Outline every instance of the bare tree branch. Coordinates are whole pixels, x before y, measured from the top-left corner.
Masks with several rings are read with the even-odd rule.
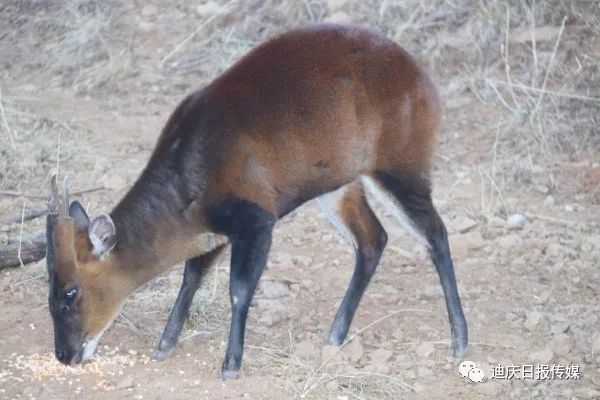
[[[8,268],[20,266],[21,262],[19,259],[19,244],[21,249],[20,256],[23,264],[31,263],[43,259],[46,253],[46,243],[44,231],[40,231],[31,235],[23,237],[21,241],[17,240],[12,241],[5,245],[0,245],[0,270]]]
[[[2,223],[7,224],[20,223],[22,219],[25,221],[31,220],[37,218],[46,214],[48,210],[46,206],[39,206],[35,207],[29,208],[25,210],[24,215],[20,212],[13,215],[9,215],[2,220]]]

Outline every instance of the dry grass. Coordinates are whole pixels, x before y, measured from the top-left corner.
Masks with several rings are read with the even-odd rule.
[[[384,316],[355,331],[339,348],[333,349],[333,352],[325,351],[321,354],[316,354],[312,357],[300,357],[294,351],[291,332],[289,350],[284,350],[273,347],[247,345],[252,358],[248,363],[250,368],[254,368],[263,371],[268,370],[271,375],[281,377],[285,389],[300,398],[331,398],[331,393],[335,392],[338,398],[346,397],[360,399],[367,398],[390,399],[404,398],[408,394],[417,393],[422,389],[407,384],[402,375],[396,372],[387,373],[366,369],[357,369],[355,363],[352,363],[340,356],[343,349],[365,331],[376,328],[382,321],[401,313],[428,313],[430,310],[410,309],[401,309]]]
[[[122,39],[125,29],[114,3],[84,0],[75,0],[60,2],[29,0],[31,1],[6,1],[0,8],[0,14],[4,20],[8,21],[7,28],[1,34],[7,41],[0,49],[11,60],[16,60],[20,62],[6,62],[7,67],[19,67],[35,71],[40,69],[45,72],[50,79],[50,87],[70,87],[81,93],[85,93],[121,79],[126,75],[130,62],[129,42]]]
[[[270,347],[248,346],[246,364],[248,368],[263,372],[267,371],[271,375],[281,378],[283,388],[298,398],[319,399],[343,398],[360,399],[394,399],[405,398],[417,390],[405,382],[398,374],[386,374],[374,372],[369,372],[354,368],[348,361],[323,363],[319,358],[307,359],[299,357],[292,352]]]

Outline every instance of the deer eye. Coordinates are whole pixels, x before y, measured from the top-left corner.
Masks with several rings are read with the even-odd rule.
[[[68,290],[64,293],[64,295],[65,299],[69,301],[73,300],[76,297],[77,293],[77,288],[72,288]]]

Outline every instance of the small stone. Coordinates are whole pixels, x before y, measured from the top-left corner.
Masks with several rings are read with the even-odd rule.
[[[290,291],[287,286],[280,282],[274,281],[265,281],[260,284],[262,290],[262,294],[265,298],[270,299],[275,299],[285,297],[290,295]]]
[[[472,99],[468,96],[449,96],[445,101],[445,107],[443,107],[447,110],[453,110],[462,108],[472,104]]]
[[[326,384],[326,388],[329,392],[333,392],[339,390],[339,384],[334,380],[332,380]]]
[[[531,331],[535,330],[535,329],[539,324],[542,320],[543,316],[542,314],[536,311],[532,311],[526,315],[523,325],[526,330]]]
[[[550,298],[551,294],[552,294],[550,290],[545,290],[547,291],[543,291],[539,296],[534,296],[534,300],[536,304],[543,304],[547,302]]]
[[[549,362],[553,359],[554,355],[551,349],[547,348],[546,349],[536,352],[530,354],[529,357],[530,360],[537,361],[541,363],[545,364]]]
[[[350,23],[352,22],[352,18],[346,13],[342,11],[337,11],[332,14],[324,19],[325,22],[338,23]]]
[[[378,349],[376,350],[370,354],[371,363],[374,364],[384,364],[393,356],[393,352],[389,350],[383,349]]]
[[[206,3],[199,5],[196,8],[196,12],[199,16],[204,17],[209,17],[215,14],[221,10],[221,6],[216,2],[214,1],[210,1]]]
[[[306,278],[301,281],[301,286],[305,288],[306,289],[310,289],[314,284],[313,280],[309,279]]]
[[[426,287],[423,291],[423,298],[427,299],[431,299],[440,298],[443,296],[443,290],[441,286],[442,285],[431,285]]]
[[[404,332],[402,329],[398,328],[393,331],[392,336],[396,341],[401,341],[404,337]]]
[[[145,21],[139,21],[138,23],[138,27],[141,31],[145,32],[149,32],[155,29],[157,27],[153,23]]]
[[[428,368],[421,366],[419,366],[417,372],[418,376],[420,377],[424,377],[433,376],[433,371]]]
[[[153,5],[147,5],[142,8],[141,13],[142,16],[150,16],[155,15],[158,11],[157,7]]]
[[[372,362],[364,367],[365,372],[382,374],[386,374],[389,372],[390,368],[388,364],[384,363],[376,363]]]
[[[463,240],[468,250],[477,250],[482,248],[485,244],[480,232],[476,231],[477,232],[469,232],[458,237]]]
[[[134,386],[134,382],[132,377],[130,376],[125,376],[124,378],[119,381],[114,385],[115,387],[115,389],[125,389],[130,388]]]
[[[449,224],[451,228],[460,233],[465,233],[470,230],[476,227],[478,223],[466,216],[460,215],[450,221]]]
[[[534,187],[539,193],[544,194],[548,194],[550,190],[548,186],[544,185],[538,185]]]
[[[543,206],[547,208],[551,207],[555,205],[555,200],[553,196],[551,195],[550,195],[546,197],[543,202]]]
[[[527,219],[524,214],[516,213],[509,216],[506,221],[507,229],[512,230],[518,230],[523,229],[524,226],[527,220]]]
[[[565,322],[555,322],[557,323],[553,323],[550,329],[551,334],[556,335],[563,334],[561,333],[566,333],[570,328],[570,327],[569,323]]]
[[[559,356],[564,356],[568,355],[571,351],[571,341],[570,337],[566,334],[559,334],[552,339],[550,347],[553,353]]]
[[[260,315],[259,321],[266,326],[272,326],[296,313],[296,308],[279,299],[270,299],[260,298],[255,300],[255,303],[259,310],[261,317]]]
[[[422,343],[417,347],[415,351],[417,355],[421,358],[427,358],[434,352],[434,348],[433,344],[429,343]]]
[[[311,266],[312,264],[312,257],[308,256],[300,255],[294,255],[291,259],[292,263],[297,266],[306,267]]]
[[[357,336],[344,347],[343,350],[344,354],[354,363],[358,362],[362,356],[364,352],[360,337]]]
[[[412,384],[412,388],[417,394],[421,394],[425,392],[427,388],[422,384],[417,382],[417,383]]]
[[[37,86],[32,84],[25,84],[21,86],[19,86],[18,91],[35,92],[39,90]]]
[[[464,234],[456,235],[450,235],[450,241],[451,245],[453,254],[455,254],[458,259],[463,258],[467,255],[469,251],[481,249],[485,246],[485,242],[481,235],[480,231],[472,231]]]
[[[317,353],[317,350],[315,345],[311,342],[307,341],[302,341],[304,342],[297,343],[295,346],[295,352],[299,357],[304,358],[310,358],[314,357]]]

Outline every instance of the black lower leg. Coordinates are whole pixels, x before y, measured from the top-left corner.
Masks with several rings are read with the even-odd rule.
[[[431,245],[430,252],[431,259],[435,266],[444,292],[445,300],[450,323],[452,343],[452,349],[454,356],[461,358],[465,354],[468,342],[468,330],[466,321],[463,312],[455,278],[453,263],[450,254],[446,230],[436,212],[435,215],[441,224],[435,233],[431,235],[430,241]]]
[[[398,173],[391,174],[381,173],[377,177],[384,187],[392,193],[400,203],[403,209],[408,215],[415,228],[424,235],[429,245],[430,257],[436,268],[443,290],[451,329],[452,341],[452,349],[455,356],[460,357],[465,353],[468,341],[468,331],[459,296],[455,277],[453,264],[449,248],[446,229],[444,224],[434,207],[432,202],[429,182],[423,178],[408,174]]]
[[[227,233],[230,239],[232,248],[230,274],[230,297],[232,308],[232,313],[229,338],[221,373],[221,379],[226,380],[238,378],[241,366],[244,342],[245,326],[250,303],[261,275],[266,265],[268,253],[270,249],[272,232],[276,217],[254,204],[246,202],[235,202],[219,207],[214,217],[221,229]]]
[[[336,314],[329,333],[328,344],[335,346],[340,346],[345,340],[357,308],[364,293],[375,271],[380,259],[385,243],[385,239],[381,246],[376,249],[370,249],[366,252],[360,248],[356,250],[356,265],[348,288]],[[385,238],[385,233],[381,236]]]
[[[223,247],[219,248],[200,256],[187,260],[185,264],[184,274],[182,284],[173,308],[171,310],[169,317],[158,345],[158,348],[155,355],[155,359],[159,361],[164,360],[171,353],[175,346],[181,332],[195,294],[201,283],[203,277],[222,251]]]

